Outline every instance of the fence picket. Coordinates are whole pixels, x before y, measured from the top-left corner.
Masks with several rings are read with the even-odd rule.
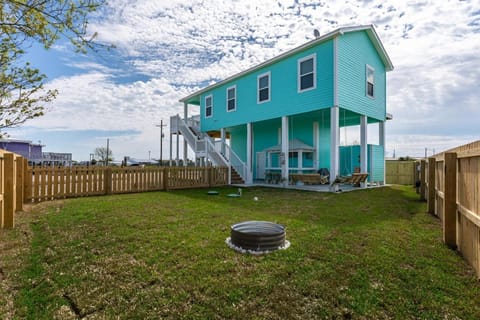
[[[228,183],[228,168],[179,167],[133,168],[75,167],[70,168],[60,167],[34,167],[27,170],[28,176],[26,185],[29,189],[25,202],[39,202],[56,199],[108,194],[140,192],[171,189],[203,187],[218,185],[224,185]]]

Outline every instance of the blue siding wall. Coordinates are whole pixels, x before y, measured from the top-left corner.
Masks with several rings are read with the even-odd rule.
[[[246,157],[247,133],[246,126],[238,126],[236,127],[231,129],[230,134],[231,136],[230,145],[233,150],[244,162],[246,161]]]
[[[326,168],[330,169],[330,142],[331,136],[329,124],[328,122],[328,126],[322,127],[321,124],[319,129],[320,133],[319,152],[319,168]]]
[[[276,119],[271,121],[266,121],[253,124],[253,134],[254,138],[253,149],[254,149],[253,153],[254,155],[258,152],[260,152],[267,148],[274,146],[279,144],[278,137],[278,131],[281,126],[281,119]]]
[[[201,126],[202,131],[217,130],[224,127],[229,127],[250,122],[254,122],[331,107],[333,103],[333,40],[326,42],[268,66],[225,84],[208,92],[203,93],[200,100]],[[297,77],[297,67],[298,59],[316,53],[316,89],[304,92],[298,94]],[[257,75],[271,71],[271,101],[257,104]],[[226,112],[226,88],[236,84],[237,90],[237,111]],[[213,94],[213,117],[204,118],[205,96]]]
[[[289,140],[298,139],[306,144],[314,147],[314,122],[318,122],[319,138],[319,160],[317,168],[330,168],[330,119],[327,111],[322,118],[321,113],[315,112],[289,118]],[[278,135],[281,128],[281,120],[279,118],[268,121],[257,122],[253,124],[253,162],[254,174],[256,174],[255,170],[256,166],[256,153],[277,145],[280,143]],[[230,129],[231,141],[231,146],[234,151],[242,160],[246,162],[246,125],[234,127]],[[304,166],[312,165],[313,160],[306,159],[304,154]],[[298,163],[297,159],[289,161],[290,167],[296,167]],[[278,158],[272,158],[272,166],[278,166]]]
[[[384,155],[384,151],[383,146],[379,145],[371,145],[368,147],[370,147],[369,151],[371,156],[369,162],[373,168],[370,168],[371,176],[370,181],[375,182],[384,182],[384,174],[385,166]]]
[[[367,164],[367,171],[369,172],[369,176],[368,180],[372,182],[380,182],[384,180],[384,157],[383,146],[377,145],[372,145],[368,144],[367,147],[367,157],[368,155]],[[354,171],[356,167],[361,167],[360,160],[360,145],[356,145],[352,146],[340,146],[340,175],[351,175]]]
[[[356,167],[360,167],[360,145],[355,145],[353,146],[340,146],[340,175],[346,176],[351,175],[354,171]]]
[[[338,38],[338,97],[340,107],[356,112],[381,121],[385,121],[386,107],[386,81],[385,68],[366,32],[360,32],[348,33]],[[374,98],[371,98],[366,95],[366,64],[374,68],[375,74]]]

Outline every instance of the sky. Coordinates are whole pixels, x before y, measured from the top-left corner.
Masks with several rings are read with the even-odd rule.
[[[170,145],[169,120],[172,115],[183,114],[183,104],[178,101],[194,91],[258,64],[313,39],[315,28],[323,35],[340,27],[373,24],[395,68],[387,74],[387,111],[394,116],[386,125],[386,155],[422,157],[480,139],[480,0],[395,1],[391,0],[284,1],[172,0],[110,0],[107,5],[90,17],[89,31],[98,33],[98,41],[115,45],[115,50],[77,54],[68,43],[61,41],[48,51],[36,45],[31,48],[26,58],[48,77],[46,87],[59,90],[58,98],[48,105],[44,116],[30,121],[18,128],[6,130],[10,138],[28,140],[45,145],[44,151],[72,153],[74,161],[88,160],[96,147],[105,147],[108,139],[115,160],[128,156],[139,159],[159,159],[160,143],[160,121],[164,122],[163,159],[168,159]],[[343,143],[356,142],[356,135],[345,131],[342,135]],[[190,107],[191,114],[199,113],[198,107]]]

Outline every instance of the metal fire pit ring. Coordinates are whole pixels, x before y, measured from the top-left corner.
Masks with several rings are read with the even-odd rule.
[[[252,253],[265,253],[279,249],[285,249],[289,246],[289,242],[286,239],[285,227],[282,225],[266,221],[246,221],[235,224],[231,226],[231,234],[230,238],[227,238],[227,244],[232,248],[238,251],[244,251]]]

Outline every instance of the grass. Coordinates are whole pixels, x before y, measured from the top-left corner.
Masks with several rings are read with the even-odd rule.
[[[440,222],[425,212],[425,206],[410,187],[387,187],[340,194],[331,194],[260,188],[245,188],[241,198],[230,198],[225,195],[236,191],[231,188],[217,188],[220,196],[209,196],[204,189],[73,199],[34,207],[30,213],[20,216],[20,229],[0,233],[0,241],[26,247],[22,252],[7,254],[3,264],[4,283],[12,285],[15,303],[5,310],[11,318],[44,319],[108,318],[131,319],[288,319],[342,318],[365,319],[381,318],[409,319],[480,319],[480,286],[472,271],[459,255],[442,244]],[[224,241],[229,235],[229,225],[245,220],[267,220],[284,224],[292,247],[263,256],[242,255],[228,248]],[[5,296],[0,285],[0,305]]]

